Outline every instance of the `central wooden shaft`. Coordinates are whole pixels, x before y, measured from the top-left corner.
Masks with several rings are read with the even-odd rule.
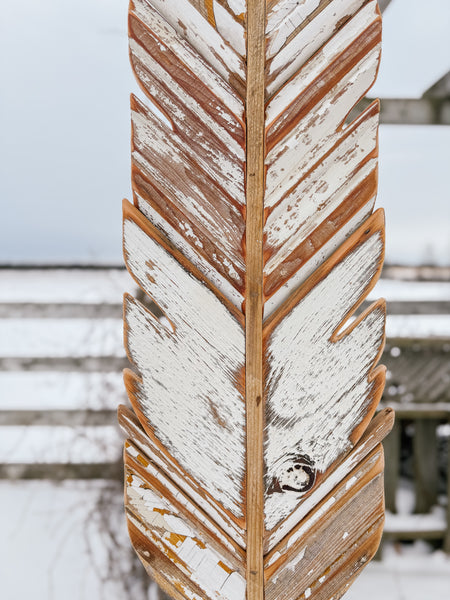
[[[246,163],[246,291],[245,295],[246,337],[246,380],[247,455],[247,486],[246,490],[247,516],[247,600],[264,600],[263,553],[263,535],[264,531],[263,510],[263,435],[264,413],[263,390],[263,346],[262,342],[263,296],[262,280],[263,270],[263,241],[264,189],[265,124],[264,105],[265,82],[264,78],[265,56],[265,0],[249,0],[247,7],[247,51],[246,146],[247,150]]]

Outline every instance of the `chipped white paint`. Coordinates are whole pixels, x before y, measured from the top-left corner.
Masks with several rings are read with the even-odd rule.
[[[240,172],[231,161],[237,162],[245,159],[245,151],[232,136],[227,127],[222,126],[218,118],[220,117],[230,125],[235,126],[235,122],[231,123],[229,112],[216,106],[217,118],[212,118],[197,99],[180,86],[170,73],[166,70],[143,49],[135,40],[131,39],[129,44],[132,57],[135,61],[135,66],[138,77],[152,96],[157,98],[164,105],[164,109],[176,123],[178,130],[182,130],[201,146],[203,152],[197,157],[201,165],[211,163],[215,170],[215,176],[218,181],[223,181],[225,187],[233,197],[239,197],[241,204],[245,202],[243,195],[243,177],[242,166]],[[152,72],[152,77],[168,86],[171,93],[177,95],[177,102],[183,104],[183,109],[178,108],[167,93],[163,98],[159,87],[156,87],[148,76],[147,72]],[[202,123],[202,128],[209,128],[211,138],[198,131],[198,125],[186,116],[189,112],[199,118]],[[227,147],[227,152],[216,142],[221,141]],[[225,172],[224,166],[232,170]]]
[[[327,6],[313,19],[306,24],[301,31],[286,44],[272,58],[269,69],[269,77],[277,73],[273,80],[268,86],[268,91],[271,95],[284,84],[334,33],[338,24],[344,19],[353,15],[367,0],[335,0]],[[301,23],[296,20],[290,21],[286,19],[282,25],[282,30],[278,33],[275,47],[280,48],[291,34]],[[270,37],[274,37],[273,33]]]
[[[337,250],[340,245],[353,234],[371,214],[375,203],[375,196],[361,209],[342,227],[331,237],[329,241],[325,244],[281,287],[267,300],[264,306],[264,318],[267,319],[291,294],[295,290],[311,276],[318,267]],[[280,270],[282,273],[282,266]]]
[[[378,117],[376,116],[362,122],[348,137],[344,138],[339,146],[319,163],[275,208],[270,214],[265,224],[265,231],[268,245],[277,249],[265,266],[265,273],[269,274],[280,267],[278,266],[329,217],[370,173],[376,170],[377,162],[375,158],[368,160],[369,155],[375,152],[377,145]]]
[[[350,489],[355,483],[356,481],[356,477],[351,477],[349,481],[347,481],[346,485],[346,489]]]
[[[247,7],[246,4],[246,0],[227,0],[227,3],[230,8],[234,13],[237,16],[242,16],[246,14]]]
[[[280,552],[276,551],[278,552],[274,552],[272,556],[270,558],[266,563],[266,567],[270,567],[271,566],[282,556]]]
[[[266,126],[270,127],[283,113],[295,99],[301,95],[314,81],[322,76],[325,66],[330,65],[371,25],[377,20],[377,1],[373,0],[365,6],[350,20],[306,63],[304,67],[275,94],[268,104],[266,114]]]
[[[298,564],[304,557],[307,547],[306,545],[296,556],[294,560],[293,560],[289,563],[288,568],[292,571],[294,571]]]
[[[273,3],[268,7],[267,16],[266,34],[270,33],[275,29],[279,27],[284,20],[289,20],[291,13],[298,9],[302,11],[304,15],[304,18],[310,14],[319,4],[321,0],[279,0]]]
[[[299,122],[268,154],[266,158],[267,169],[265,207],[274,207],[294,185],[304,177],[311,167],[345,136],[345,130],[339,128],[358,99],[362,97],[372,84],[375,78],[378,66],[380,49],[377,47],[367,55],[344,77],[325,96],[304,119]]]
[[[212,598],[227,600],[244,600],[246,587],[244,578],[229,566],[229,561],[216,550],[209,547],[206,540],[202,538],[198,531],[193,530],[184,519],[178,516],[175,509],[168,501],[155,491],[148,488],[143,480],[137,474],[132,474],[127,480],[127,492],[130,508],[137,513],[160,541],[176,555],[178,560],[174,561],[177,567],[184,570],[187,575]]]
[[[241,245],[243,222],[241,213],[228,199],[222,190],[210,180],[207,183],[199,168],[192,165],[191,151],[185,147],[183,151],[172,133],[147,110],[139,103],[139,112],[132,112],[135,149],[132,154],[135,164],[154,181],[169,200],[177,204],[184,213],[196,221],[197,226],[204,230],[206,235],[230,260],[229,276],[233,279],[236,266],[242,270],[245,266],[243,261]],[[170,165],[166,172],[162,169],[164,164]],[[208,193],[205,186],[209,186]],[[210,197],[215,203],[211,202]]]
[[[182,506],[195,518],[204,523],[207,528],[214,533],[221,542],[231,553],[236,554],[236,549],[222,530],[220,526],[218,527],[214,519],[205,519],[205,516],[196,504],[195,504],[175,485],[171,481],[165,474],[157,468],[148,460],[147,456],[141,454],[136,447],[128,440],[125,444],[125,452],[138,461],[140,465],[150,476],[155,477]],[[183,490],[186,486],[184,483]]]
[[[227,299],[234,304],[237,308],[241,309],[243,298],[242,294],[238,291],[197,251],[197,247],[201,248],[202,242],[194,233],[190,227],[185,223],[183,229],[183,236],[179,233],[147,202],[138,194],[136,194],[139,209],[154,225],[160,229],[175,246],[207,277]],[[183,226],[182,222],[179,226]]]
[[[221,186],[238,204],[245,204],[244,181],[243,165],[238,163],[235,156],[231,153],[226,153],[212,143],[212,139],[202,135],[200,142],[197,135],[187,130],[187,133],[191,134],[194,140],[200,143],[202,151],[197,152],[177,134],[166,127],[159,119],[149,118],[148,112],[144,119],[138,113],[133,113],[133,123],[136,134],[143,145],[147,146],[152,143],[161,143],[161,138],[166,140],[165,146],[170,154],[165,157],[169,168],[170,162],[187,164],[198,170],[203,176],[208,175],[214,183]],[[224,134],[225,141],[235,147],[236,152],[240,152],[238,144]],[[207,125],[214,126],[211,118],[206,113],[201,117]],[[217,137],[221,137],[221,132],[218,130],[214,132]],[[141,138],[140,132],[143,122],[145,123]],[[139,54],[139,46],[133,49]],[[139,73],[145,79],[145,72]],[[181,112],[177,117],[182,120]]]
[[[160,453],[162,452],[156,446],[148,436],[143,437],[141,429],[136,428],[135,424],[125,416],[120,417],[125,420],[127,425],[126,431],[132,437],[136,447],[160,469],[158,476],[162,480],[162,473],[166,472],[170,478],[164,480],[164,485],[172,491],[170,484],[171,479],[181,489],[185,491],[196,505],[192,505],[184,495],[181,494],[176,498],[187,507],[191,505],[191,510],[198,506],[202,510],[211,517],[210,523],[215,523],[218,529],[222,529],[227,534],[242,548],[245,546],[245,531],[230,519],[229,514],[225,512],[221,506],[212,502],[199,491],[197,486],[192,484],[185,474],[172,459],[169,455]],[[210,524],[209,528],[214,529]]]
[[[232,16],[224,7],[215,0],[214,0],[213,5],[216,27],[221,36],[223,37],[240,56],[245,57],[246,51],[246,46],[245,33],[243,25],[235,19]]]
[[[144,0],[134,0],[134,10],[131,12],[136,15],[163,44],[170,48],[180,62],[195,73],[199,79],[205,83],[217,96],[241,121],[244,117],[244,107],[243,102],[229,84],[219,76],[215,69],[210,66],[177,32],[170,24],[166,23],[159,13],[155,10]]]
[[[305,590],[305,598],[309,598],[311,596],[312,592],[310,587]]]
[[[229,82],[234,73],[244,81],[246,74],[244,61],[224,40],[212,25],[211,26],[188,0],[177,0],[176,3],[163,0],[134,0],[137,13],[145,13],[147,6],[153,6],[176,31],[183,38],[225,79]]]
[[[342,536],[342,539],[345,540],[349,535],[349,534],[346,530]]]
[[[358,303],[373,280],[383,254],[383,239],[378,231],[357,247],[343,260],[298,303],[278,325],[268,340],[268,361],[265,459],[268,483],[277,479],[278,473],[287,456],[307,455],[318,471],[323,472],[344,452],[350,449],[349,437],[355,426],[365,416],[370,395],[374,385],[369,376],[383,339],[384,327],[384,312],[380,307],[373,310],[355,327],[338,341],[331,341],[331,337],[337,333],[347,312]],[[283,501],[285,496],[292,495],[298,501],[297,492],[270,493],[265,508],[266,526],[269,530],[289,514]]]
[[[186,272],[173,257],[147,235],[130,219],[124,222],[124,245],[128,268],[145,292],[155,301],[173,324],[173,331],[167,330],[135,300],[128,298],[125,305],[125,318],[128,334],[127,340],[129,353],[142,378],[139,395],[142,410],[156,435],[183,467],[215,498],[238,517],[242,515],[242,488],[245,469],[244,406],[242,395],[239,389],[239,377],[245,365],[244,351],[245,341],[242,327],[213,293],[194,277]]]

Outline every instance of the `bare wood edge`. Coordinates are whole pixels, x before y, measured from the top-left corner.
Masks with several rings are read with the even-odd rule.
[[[264,424],[263,380],[263,231],[264,224],[265,161],[265,42],[266,0],[248,0],[247,11],[247,82],[245,114],[247,135],[246,146],[246,233],[245,242],[246,264],[245,317],[246,337],[245,394],[246,402],[246,510],[247,532],[247,600],[264,600],[263,542],[264,534],[264,510],[263,434]]]
[[[382,410],[373,418],[357,444],[348,454],[331,465],[327,472],[327,478],[331,476],[336,470],[348,460],[350,460],[362,450],[359,460],[363,460],[390,432],[394,426],[395,418],[395,413],[392,408],[388,407]],[[315,508],[323,499],[328,493],[319,497],[317,504],[307,513],[298,520],[295,524],[291,526],[283,537],[268,551],[266,548],[265,563],[277,552],[286,539]],[[272,535],[289,519],[290,519],[301,506],[303,502],[299,502],[296,508],[292,514],[284,519],[273,529],[268,534]],[[320,492],[320,486],[316,486],[310,495]],[[265,546],[267,546],[268,536],[266,534]],[[323,485],[327,479],[322,479]],[[347,477],[349,470],[343,478]]]

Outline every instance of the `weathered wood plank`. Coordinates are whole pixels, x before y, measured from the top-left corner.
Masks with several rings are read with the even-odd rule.
[[[303,522],[288,535],[286,539],[271,552],[267,558],[266,576],[267,580],[266,596],[267,600],[276,600],[289,594],[296,598],[308,597],[307,590],[320,589],[328,579],[332,580],[341,566],[342,556],[350,550],[355,551],[359,538],[368,537],[372,544],[371,553],[374,554],[379,543],[378,526],[376,535],[370,540],[373,526],[383,521],[383,488],[381,476],[383,466],[383,452],[379,445],[358,467],[329,494]],[[333,514],[333,521],[330,526],[329,514]]]
[[[383,216],[377,212],[339,251],[317,271],[314,275],[265,325],[265,344],[268,361],[265,458],[266,464],[266,527],[270,530],[294,509],[303,495],[319,482],[332,464],[357,441],[369,422],[381,397],[384,381],[384,369],[373,370],[380,356],[384,340],[384,305],[379,303],[354,323],[345,333],[341,333],[347,319],[375,284],[381,270],[383,251]],[[315,476],[307,486],[296,484],[289,474],[294,468],[296,459],[301,457],[307,461]],[[283,494],[283,484],[295,487],[297,493]],[[352,353],[358,351],[358,360],[352,360]],[[329,298],[329,304],[325,305],[324,298]]]
[[[146,435],[134,413],[122,405],[119,409],[119,422],[122,428],[138,447],[160,471],[166,473],[177,486],[185,491],[196,505],[203,511],[239,545],[243,548],[245,547],[245,531],[242,522],[238,522],[212,497],[203,489],[199,488],[195,481],[184,471],[162,447]]]
[[[315,489],[313,489],[311,495],[304,499],[290,516],[282,522],[266,541],[265,550],[266,553],[272,550],[294,527],[300,523],[311,510],[320,503],[330,491],[351,472],[359,462],[363,461],[368,454],[382,441],[392,428],[394,421],[394,414],[392,410],[388,408],[379,413],[372,421],[361,439],[357,445],[346,457],[339,465],[334,465],[334,469],[325,481]]]
[[[244,366],[244,333],[239,312],[202,283],[202,276],[193,266],[186,270],[182,265],[187,263],[160,236],[134,207],[125,204],[124,227],[124,254],[130,272],[142,288],[157,304],[166,317],[161,322],[131,296],[125,298],[125,343],[129,357],[139,370],[140,378],[130,372],[127,375],[127,388],[131,402],[148,434],[157,438],[165,445],[172,456],[214,497],[238,517],[242,516],[243,478],[245,467],[244,432],[244,405],[242,393],[242,374]],[[224,448],[219,460],[217,446]],[[145,358],[152,355],[151,367]],[[150,407],[146,398],[153,398]],[[198,438],[202,439],[202,446],[198,445]]]
[[[437,502],[437,496],[438,478],[437,467],[438,463],[437,456],[437,427],[440,422],[432,419],[421,419],[414,422],[414,436],[413,440],[414,454],[414,473],[415,495],[416,499],[415,508],[415,513],[427,513]]]
[[[264,109],[265,87],[265,3],[258,0],[248,0],[247,31],[247,86],[246,109],[247,148],[246,165],[246,234],[245,239],[246,257],[245,336],[245,392],[246,414],[246,498],[247,560],[246,564],[247,600],[264,600],[263,548],[264,538],[264,467],[263,432],[265,419],[263,337],[263,272],[265,185],[265,113]]]
[[[238,91],[242,94],[246,73],[245,66],[243,58],[229,46],[212,25],[207,21],[190,5],[188,0],[178,0],[177,5],[160,0],[133,0],[134,12],[144,23],[148,22],[149,15],[157,11],[162,16],[168,25],[172,27],[180,37],[188,42],[190,46],[196,50],[210,66]],[[152,11],[152,6],[156,11]]]

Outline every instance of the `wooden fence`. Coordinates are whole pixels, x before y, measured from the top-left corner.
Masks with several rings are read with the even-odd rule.
[[[3,449],[12,434],[32,436],[34,431],[38,441],[33,453],[22,451],[3,452],[4,459],[0,467],[0,479],[22,480],[29,479],[63,480],[72,479],[107,479],[118,482],[122,479],[121,435],[116,426],[116,410],[119,403],[126,401],[120,372],[127,363],[122,346],[120,297],[123,290],[134,291],[134,286],[122,270],[96,271],[0,272],[0,281],[5,282],[0,293],[0,384],[5,391],[0,402],[0,423]],[[450,413],[450,337],[411,337],[411,323],[406,337],[389,338],[382,361],[388,367],[388,381],[382,404],[393,406],[397,413],[397,424],[386,442],[386,506],[388,510],[385,537],[406,540],[421,538],[436,541],[450,554],[450,512],[439,486],[438,464],[442,464]],[[394,299],[389,304],[390,319],[399,316],[438,317],[450,314],[450,302],[443,297],[420,299]],[[402,447],[406,432],[412,433],[411,460],[413,464],[414,515],[403,515],[397,504],[399,482],[407,448]],[[22,278],[32,278],[24,288]],[[446,484],[448,489],[450,479],[447,467]]]

